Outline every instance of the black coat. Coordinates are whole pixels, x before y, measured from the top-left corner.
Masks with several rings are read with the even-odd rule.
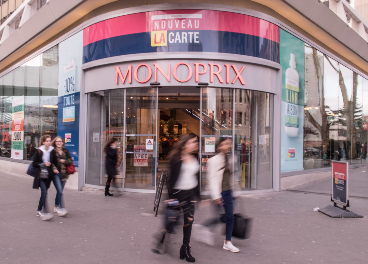
[[[195,188],[194,189],[189,191],[187,190],[184,191],[175,189],[174,188],[179,177],[181,168],[182,162],[183,161],[179,160],[172,159],[170,162],[170,174],[167,180],[167,184],[169,199],[177,199],[180,201],[184,200],[190,196],[195,196],[199,197],[199,185]],[[199,178],[199,176],[197,173],[197,178]]]
[[[112,176],[118,175],[116,166],[118,161],[117,150],[118,149],[114,149],[110,147],[112,146],[107,146],[106,151],[106,157],[105,162],[106,174]]]
[[[41,150],[37,150],[35,153],[33,160],[33,166],[35,169],[35,175],[33,184],[33,188],[36,189],[40,188],[40,180],[41,182],[40,175],[41,169],[40,164],[43,163],[42,156],[43,158],[43,153]],[[46,183],[47,188],[49,188],[52,180],[53,180],[54,174],[51,168],[51,167],[52,166],[48,167],[49,174],[49,178],[46,180],[44,180]]]

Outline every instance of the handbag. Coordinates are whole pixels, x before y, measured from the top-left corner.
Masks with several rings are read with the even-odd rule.
[[[246,239],[250,238],[251,224],[251,219],[249,218],[247,218],[240,214],[234,214],[234,226],[232,234],[232,236],[241,239]]]
[[[72,162],[72,164],[66,166],[67,171],[69,175],[70,175],[74,174],[76,170],[75,171],[75,166]]]
[[[48,169],[44,164],[42,166],[41,164],[40,179],[47,179],[49,178],[49,174]]]
[[[33,165],[33,161],[29,166],[27,170],[27,175],[34,177],[35,177],[35,167]]]

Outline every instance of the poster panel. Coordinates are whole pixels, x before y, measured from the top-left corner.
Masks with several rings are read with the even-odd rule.
[[[348,203],[348,163],[346,162],[339,162],[333,161],[332,164],[332,200],[336,203],[346,206]]]
[[[82,63],[83,45],[83,33],[79,32],[66,40],[59,44],[59,71],[58,102],[58,123],[57,134],[65,140],[65,147],[70,151],[75,166],[78,167],[79,143],[79,126],[80,104],[80,84],[81,80],[80,76]]]
[[[146,152],[146,146],[144,145],[134,145],[134,167],[148,167],[148,154],[144,153],[139,153],[142,152]]]
[[[212,153],[216,152],[215,147],[215,137],[205,137],[205,152],[208,153]]]
[[[12,125],[11,140],[12,138],[11,145],[11,158],[16,159],[23,159],[24,143],[24,96],[19,96],[21,97],[13,97],[12,104]]]
[[[281,172],[303,170],[303,134],[304,112],[304,57],[305,48],[304,42],[283,30],[280,28],[280,63],[282,67],[282,101],[281,124]]]

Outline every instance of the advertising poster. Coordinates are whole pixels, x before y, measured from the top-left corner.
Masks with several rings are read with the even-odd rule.
[[[11,154],[11,158],[16,159],[23,159],[24,141],[24,96],[19,96],[21,97],[14,97],[12,101],[12,131]]]
[[[58,102],[58,123],[57,134],[64,139],[65,146],[70,152],[76,167],[78,166],[79,140],[79,121],[80,99],[80,77],[77,73],[81,71],[82,61],[82,57],[83,49],[82,51],[83,35],[81,31],[73,36],[59,44],[59,58],[60,62],[59,71]],[[77,49],[74,47],[81,47]]]
[[[205,137],[205,152],[208,153],[212,153],[216,152],[215,147],[215,137]]]
[[[347,205],[348,201],[348,163],[342,162],[332,162],[332,178],[333,176],[332,198],[335,202],[343,205]]]
[[[304,42],[281,29],[280,30],[280,63],[282,67],[282,101],[281,124],[281,170],[282,172],[303,170],[303,134],[304,112],[304,46]]]
[[[138,152],[146,152],[146,146],[144,145],[134,145],[134,167],[148,167],[148,154],[140,153]]]

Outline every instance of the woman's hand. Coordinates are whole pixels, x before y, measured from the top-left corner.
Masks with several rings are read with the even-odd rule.
[[[50,162],[46,162],[45,164],[48,168],[51,164]]]
[[[214,200],[215,204],[219,205],[223,205],[223,199],[221,198],[217,198],[219,199]]]
[[[59,174],[59,171],[56,169],[52,171],[56,174]]]
[[[64,159],[60,159],[61,164],[62,163],[65,163],[65,160]]]

